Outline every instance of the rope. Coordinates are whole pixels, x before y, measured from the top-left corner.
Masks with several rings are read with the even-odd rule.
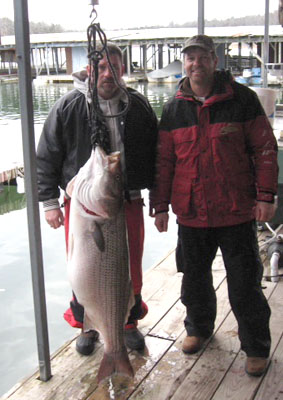
[[[107,46],[107,39],[105,34],[101,28],[99,23],[94,23],[94,20],[87,30],[89,67],[92,75],[89,81],[89,87],[88,87],[91,99],[90,110],[91,141],[93,148],[97,145],[101,146],[108,155],[110,152],[110,137],[105,118],[113,118],[120,117],[126,114],[130,106],[131,99],[129,94],[125,87],[120,84],[111,62]],[[98,83],[98,64],[103,58],[106,53],[107,60],[116,85],[126,94],[128,101],[126,107],[120,112],[114,115],[104,115],[100,107],[99,103],[97,81]],[[97,36],[101,44],[98,51],[97,46]]]

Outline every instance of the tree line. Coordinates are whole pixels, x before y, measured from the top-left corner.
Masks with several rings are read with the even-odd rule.
[[[264,16],[260,15],[256,15],[252,16],[249,16],[238,18],[231,17],[231,18],[223,20],[214,19],[212,20],[205,20],[205,26],[211,27],[230,26],[260,26],[264,25]],[[47,24],[43,22],[30,22],[30,34],[49,33],[59,33],[69,31],[65,29],[59,24]],[[14,35],[14,22],[8,18],[0,18],[0,36]],[[197,21],[193,21],[182,24],[177,24],[172,21],[167,27],[197,27]],[[278,11],[275,11],[269,15],[269,25],[279,25],[279,20]],[[145,28],[160,28],[165,26],[148,26]],[[146,27],[137,27],[131,29],[140,29]]]
[[[214,19],[205,21],[205,26],[209,27],[213,27],[238,26],[263,26],[265,23],[265,16],[259,15],[252,15],[254,16],[249,16],[237,18],[232,17],[227,19],[223,20]],[[269,25],[278,25],[279,23],[278,11],[277,10],[269,14]],[[171,27],[196,27],[198,22],[194,21],[193,22],[189,22],[182,24],[175,24],[172,22],[168,25]]]
[[[61,25],[57,24],[47,24],[43,22],[34,23],[36,22],[30,22],[29,25],[30,33],[32,34],[47,33],[60,33],[65,31],[65,30]],[[14,35],[14,21],[8,18],[0,18],[0,35],[3,36]]]

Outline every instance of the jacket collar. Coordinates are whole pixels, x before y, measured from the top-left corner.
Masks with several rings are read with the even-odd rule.
[[[221,70],[217,70],[214,74],[214,83],[213,88],[211,94],[207,97],[205,102],[206,104],[217,101],[219,101],[232,97],[233,91],[231,83],[235,80],[229,71]],[[179,88],[175,96],[179,98],[184,98],[194,100],[196,99],[190,85],[190,81],[188,77],[184,77],[179,83]]]

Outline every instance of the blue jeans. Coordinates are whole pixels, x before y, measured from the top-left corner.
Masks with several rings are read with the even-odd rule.
[[[188,336],[199,336],[207,338],[213,333],[216,314],[216,297],[213,282],[211,266],[219,246],[222,253],[227,275],[228,293],[232,310],[237,320],[242,350],[249,356],[268,357],[270,350],[271,340],[269,327],[270,309],[267,301],[262,291],[261,283],[263,268],[259,254],[255,220],[245,223],[228,227],[206,228],[195,228],[179,225],[178,232],[178,242],[176,257],[178,270],[184,272],[181,290],[181,299],[187,310],[187,315],[184,321]]]

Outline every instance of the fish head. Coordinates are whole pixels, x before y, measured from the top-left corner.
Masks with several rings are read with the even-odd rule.
[[[124,201],[123,191],[124,187],[123,177],[121,165],[121,156],[120,152],[114,152],[107,155],[101,147],[97,146],[95,150],[94,158],[93,187],[93,211],[98,215],[104,218],[111,218],[117,215]]]
[[[101,147],[97,146],[92,152],[90,157],[83,167],[81,167],[78,173],[69,183],[67,187],[67,192],[72,198],[72,204],[76,203],[76,207],[80,214],[86,218],[98,220],[101,222],[105,219],[110,219],[116,217],[122,206],[124,201],[123,188],[124,190],[123,177],[120,159],[120,151],[107,155]]]

